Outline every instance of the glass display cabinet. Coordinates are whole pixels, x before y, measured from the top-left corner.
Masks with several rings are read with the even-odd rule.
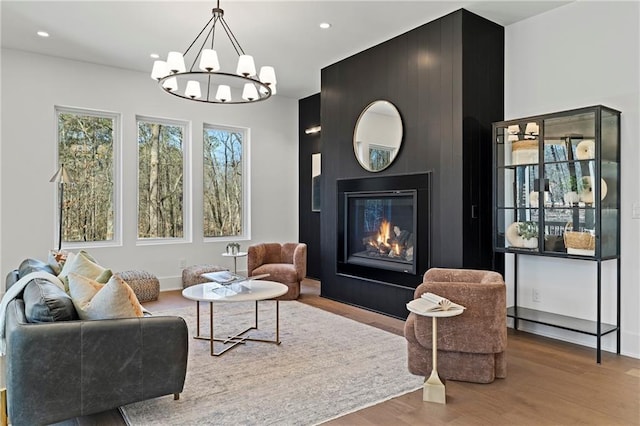
[[[574,110],[493,123],[494,156],[494,251],[514,254],[515,282],[515,304],[508,308],[508,315],[514,318],[514,328],[518,328],[518,320],[525,320],[597,336],[597,359],[600,363],[601,336],[613,332],[617,332],[617,347],[620,352],[620,155],[620,111],[599,105]],[[518,256],[523,254],[572,258],[598,262],[596,321],[589,321],[518,307],[517,284]],[[617,324],[605,324],[601,322],[601,261],[617,261]]]

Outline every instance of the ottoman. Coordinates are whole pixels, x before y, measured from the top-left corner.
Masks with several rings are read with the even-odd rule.
[[[203,264],[197,265],[190,266],[182,270],[182,280],[183,288],[198,284],[207,282],[208,280],[200,275],[202,274],[211,272],[215,272],[227,270],[227,269],[215,265],[207,264]]]
[[[157,300],[159,296],[160,288],[158,277],[148,272],[140,270],[130,270],[128,271],[120,272],[116,273],[132,288],[140,303]]]

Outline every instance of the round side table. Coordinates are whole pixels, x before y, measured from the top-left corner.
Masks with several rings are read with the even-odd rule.
[[[437,318],[453,317],[463,313],[464,309],[457,308],[452,308],[446,311],[440,311],[426,312],[417,308],[412,302],[416,302],[416,300],[407,303],[407,309],[415,314],[427,317],[432,317],[432,371],[430,377],[425,380],[423,391],[423,401],[446,404],[446,399],[445,386],[439,377],[437,370]]]
[[[226,253],[222,253],[223,258],[224,257],[233,257],[234,263],[234,273],[237,273],[237,258],[247,256],[248,253],[246,252],[238,252],[234,254],[232,253]]]

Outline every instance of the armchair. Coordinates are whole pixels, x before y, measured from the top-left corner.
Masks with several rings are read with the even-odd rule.
[[[279,297],[278,300],[293,300],[298,298],[300,293],[300,282],[306,277],[306,269],[307,247],[305,243],[264,243],[252,245],[248,249],[247,263],[248,269],[247,273],[249,277],[262,274],[270,274],[267,279],[285,284],[289,287],[289,291],[284,295]]]
[[[414,298],[419,298],[424,292],[431,292],[449,299],[467,308],[463,314],[439,322],[437,339],[439,376],[444,379],[481,383],[490,383],[496,378],[506,378],[506,351],[507,339],[506,314],[506,291],[503,277],[498,273],[489,271],[433,268],[424,273],[423,282],[414,291]],[[408,369],[413,374],[427,377],[431,374],[432,362],[432,322],[430,318],[410,313],[405,324],[404,332],[408,345]]]

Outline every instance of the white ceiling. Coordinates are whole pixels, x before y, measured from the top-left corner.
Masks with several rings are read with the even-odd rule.
[[[463,7],[504,26],[566,4],[570,1],[392,1],[265,1],[222,0],[219,5],[225,12],[225,18],[246,53],[254,55],[257,67],[270,64],[275,67],[278,79],[278,94],[294,98],[302,98],[320,91],[320,69]],[[153,61],[149,55],[157,52],[164,60],[169,50],[184,51],[209,19],[216,1],[57,1],[1,0],[0,5],[2,47],[16,49],[150,73]],[[216,33],[216,49],[220,51],[222,68],[231,72],[235,67],[235,57],[228,42],[219,29]],[[39,30],[50,32],[50,38],[41,38],[35,34]],[[319,22],[331,22],[332,28],[321,31]]]

